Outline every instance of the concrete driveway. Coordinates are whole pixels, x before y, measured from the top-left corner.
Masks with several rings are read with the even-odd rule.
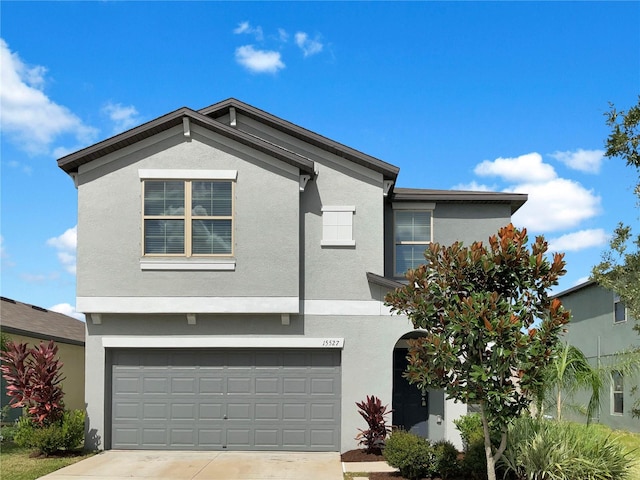
[[[108,450],[40,478],[50,480],[79,480],[156,479],[177,480],[181,479],[208,480],[343,480],[343,475],[339,452],[324,453],[258,452],[181,452],[159,451],[128,451]]]

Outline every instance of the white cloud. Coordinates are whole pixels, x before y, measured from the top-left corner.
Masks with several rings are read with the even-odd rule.
[[[552,157],[568,166],[570,168],[587,173],[599,173],[602,164],[604,159],[604,151],[600,150],[587,150],[579,149],[574,151],[557,151],[550,155]]]
[[[275,51],[263,50],[257,50],[251,45],[237,47],[235,54],[236,61],[253,73],[276,73],[280,70],[285,68],[285,64],[282,62],[280,53]]]
[[[521,193],[528,193],[528,201],[513,216],[513,222],[519,226],[526,227],[531,231],[540,232],[547,232],[574,228],[582,221],[598,215],[601,211],[601,198],[592,191],[586,189],[578,182],[562,178],[557,178],[543,183],[522,183],[504,190],[508,192]]]
[[[51,306],[48,310],[60,313],[68,316],[73,317],[82,321],[85,321],[85,315],[81,313],[77,312],[75,306],[71,305],[68,303],[62,303]]]
[[[30,166],[22,163],[15,160],[10,160],[12,161],[7,162],[7,165],[12,168],[17,170],[21,170],[24,174],[29,175],[33,174],[33,168]]]
[[[289,38],[289,34],[284,29],[280,28],[278,30],[278,37],[281,42],[285,43],[287,42]]]
[[[43,90],[46,80],[46,68],[42,66],[28,66],[21,59],[17,53],[11,52],[6,42],[0,38],[0,88],[1,127],[5,135],[20,148],[31,154],[44,154],[49,152],[52,143],[61,135],[71,134],[79,144],[85,145],[92,142],[97,134],[97,130],[85,124],[67,108],[57,104],[47,97]]]
[[[323,44],[317,39],[318,37],[314,40],[309,39],[307,33],[303,32],[297,32],[295,35],[295,40],[296,44],[302,51],[305,57],[313,55],[321,52],[323,48]]]
[[[465,184],[458,184],[451,187],[452,190],[469,191],[481,191],[485,192],[490,191],[495,191],[497,187],[478,183],[475,181]]]
[[[9,254],[7,251],[5,246],[4,237],[0,235],[0,260],[2,268],[7,267],[11,267],[15,266],[15,264],[11,259]]]
[[[253,28],[247,20],[243,22],[239,23],[237,27],[233,31],[234,34],[249,34],[254,35],[257,41],[262,41],[264,37],[262,27],[260,26]]]
[[[77,237],[77,226],[75,226],[67,230],[58,237],[54,237],[47,240],[46,244],[53,247],[58,250],[57,255],[60,262],[67,272],[74,275],[76,274],[76,259]]]
[[[608,242],[609,238],[604,229],[586,229],[560,236],[549,240],[549,250],[555,252],[578,251],[589,248],[596,247],[600,247],[604,245]]]
[[[497,176],[508,182],[545,182],[556,178],[557,174],[552,166],[543,162],[542,157],[539,153],[534,152],[513,158],[504,158],[500,157],[493,161],[486,160],[477,165],[473,172],[480,176]]]
[[[59,278],[59,274],[56,272],[52,272],[48,274],[39,273],[35,274],[29,273],[22,273],[19,275],[21,279],[28,283],[37,284],[43,284],[49,281],[57,280]]]
[[[133,106],[124,106],[119,103],[109,102],[102,107],[102,112],[107,115],[114,124],[113,133],[115,134],[120,133],[131,128],[139,123],[139,115],[137,109]]]

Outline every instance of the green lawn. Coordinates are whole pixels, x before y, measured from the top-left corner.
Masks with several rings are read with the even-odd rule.
[[[70,465],[93,455],[93,453],[70,457],[29,458],[29,456],[32,450],[19,447],[11,443],[2,443],[0,446],[0,477],[4,479],[21,480],[33,480],[64,467]]]

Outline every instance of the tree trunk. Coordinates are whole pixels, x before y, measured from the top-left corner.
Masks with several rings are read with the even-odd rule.
[[[556,420],[559,421],[561,420],[562,412],[562,394],[560,388],[561,387],[558,387],[557,400],[557,406],[556,404],[557,411],[557,415]]]
[[[487,420],[484,406],[484,402],[480,402],[480,407],[484,436],[484,440],[485,452],[487,464],[487,474],[488,480],[496,480],[495,463],[491,444],[490,433]]]

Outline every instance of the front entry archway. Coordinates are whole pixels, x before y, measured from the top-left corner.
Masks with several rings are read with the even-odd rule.
[[[403,375],[407,368],[408,362],[407,358],[408,350],[407,339],[420,337],[420,332],[411,332],[400,339],[395,345],[393,355],[393,382],[392,405],[393,410],[392,419],[393,426],[416,434],[425,438],[429,437],[428,421],[429,417],[429,392],[420,390],[417,386],[409,383]]]

